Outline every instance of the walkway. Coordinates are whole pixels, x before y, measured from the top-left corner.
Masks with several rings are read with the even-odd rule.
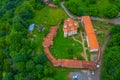
[[[83,46],[82,44],[84,52],[86,61],[88,61],[88,58],[86,52],[85,44],[85,40],[84,40],[82,32],[80,32],[81,38],[82,38],[82,42]]]
[[[72,36],[73,40],[81,44],[82,45],[83,45],[82,42],[81,42],[78,40],[74,38],[76,37]]]
[[[84,57],[87,62],[88,60],[86,52],[86,49],[84,45],[84,39],[81,31],[80,34],[80,35],[82,39],[82,42],[81,42],[78,40],[74,38],[76,37],[72,36],[73,40],[81,44],[83,48],[84,54],[85,56]]]

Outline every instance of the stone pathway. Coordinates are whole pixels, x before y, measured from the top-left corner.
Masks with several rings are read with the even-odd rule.
[[[80,32],[81,38],[82,38],[82,42],[83,46],[82,44],[85,56],[85,60],[88,61],[88,58],[86,52],[85,44],[85,40],[84,40],[82,32]]]

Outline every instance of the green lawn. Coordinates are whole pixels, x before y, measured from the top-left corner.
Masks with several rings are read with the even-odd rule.
[[[70,80],[72,79],[68,78],[69,71],[68,71],[64,70],[66,71],[61,71],[57,72],[55,77],[53,77],[57,80],[62,80],[60,79],[65,80]]]
[[[75,41],[70,37],[64,38],[63,27],[62,29],[63,25],[60,25],[59,29],[58,30],[57,35],[54,40],[54,44],[52,48],[50,50],[53,55],[57,58],[65,58],[72,59],[73,57],[77,57],[78,59],[82,59],[84,58],[80,55],[83,51],[82,45],[79,43]]]
[[[30,37],[28,38],[31,38],[35,41],[37,46],[36,49],[37,53],[39,54],[40,53],[44,53],[43,50],[42,44],[43,40],[43,38],[44,38],[47,33],[48,35],[48,32],[51,26],[59,25],[57,24],[68,17],[67,16],[64,11],[60,8],[55,8],[57,9],[51,8],[50,8],[46,6],[46,7],[43,8],[43,9],[35,11],[35,16],[33,20],[34,21],[29,21],[32,23],[36,23],[37,25],[36,27],[35,25],[34,32],[33,30],[32,34],[27,35]],[[43,25],[45,27],[43,31],[42,32],[38,32],[38,26],[40,26]]]
[[[100,45],[101,48],[103,44],[105,39],[106,39],[107,36],[109,32],[112,27],[112,25],[105,23],[107,22],[96,21],[92,21],[94,28],[95,31],[97,36],[98,41]]]

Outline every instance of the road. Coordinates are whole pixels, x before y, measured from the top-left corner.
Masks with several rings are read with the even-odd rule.
[[[64,5],[64,2],[61,2],[60,4],[63,9],[69,17],[73,19],[77,19],[77,17],[73,16]]]
[[[98,63],[100,66],[100,68],[95,71],[95,75],[93,77],[92,75],[92,80],[101,80],[100,77],[101,79],[101,74],[102,64],[103,58],[104,50],[108,41],[110,40],[111,36],[110,34],[109,34],[104,42],[104,43],[101,49],[101,55],[100,59]]]

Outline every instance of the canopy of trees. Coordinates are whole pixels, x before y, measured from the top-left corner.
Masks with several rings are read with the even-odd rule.
[[[106,1],[102,0],[68,0],[65,4],[68,9],[74,14],[79,16],[86,15],[94,16],[101,17],[113,18],[117,16],[119,11],[120,11],[120,7],[119,3],[120,5],[120,0],[104,0]]]
[[[103,80],[108,80],[106,79],[113,80],[119,80],[120,78],[119,73],[120,75],[120,67],[119,69],[120,65],[119,63],[120,61],[120,40],[119,42],[120,38],[120,32],[119,34],[120,30],[120,25],[115,25],[111,30],[112,37],[111,38],[107,45],[106,49],[105,49],[103,61],[102,76],[101,75],[102,79]]]
[[[42,9],[44,6],[43,0],[1,0],[0,3],[0,80],[55,80],[52,78],[55,73],[55,72],[54,68],[50,67],[47,65],[45,64],[49,64],[47,61],[46,55],[42,53],[38,53],[38,51],[36,55],[36,49],[35,51],[36,45],[37,44],[34,40],[30,40],[28,36],[28,31],[27,31],[30,19],[32,21],[36,9]]]

